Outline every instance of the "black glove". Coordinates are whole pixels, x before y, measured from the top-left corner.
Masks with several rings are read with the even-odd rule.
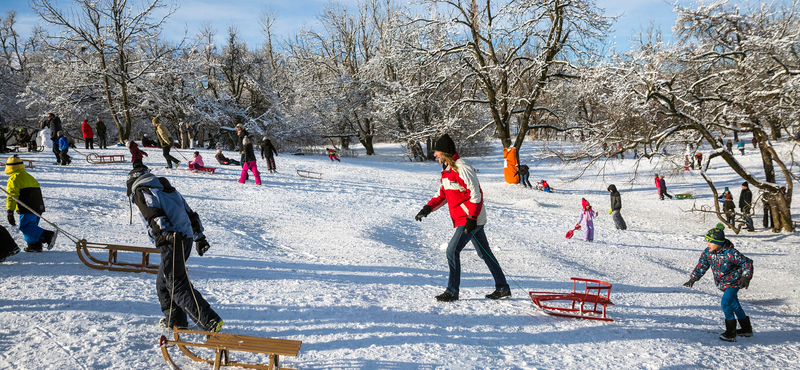
[[[206,251],[210,248],[210,246],[205,237],[204,235],[202,238],[197,240],[195,243],[195,247],[197,252],[199,256],[203,256]]]
[[[475,218],[468,217],[464,228],[464,232],[469,234],[473,232],[478,227],[477,223],[477,219]]]
[[[12,210],[7,210],[7,219],[10,225],[12,226],[16,226],[16,223],[14,217],[14,211]]]
[[[740,288],[742,288],[747,289],[752,278],[753,277],[750,277],[742,276],[739,281],[738,284]]]
[[[175,245],[176,237],[176,232],[174,231],[166,231],[168,232],[164,232],[157,238],[156,242],[157,246],[165,246],[172,247]]]
[[[696,281],[697,280],[691,279],[682,285],[685,287],[687,287],[691,288]]]
[[[425,205],[415,217],[416,222],[417,221],[422,221],[423,218],[428,216],[432,211],[432,209],[429,205]]]

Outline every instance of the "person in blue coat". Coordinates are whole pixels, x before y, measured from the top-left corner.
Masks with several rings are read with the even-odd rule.
[[[711,267],[717,288],[724,292],[721,301],[721,306],[724,313],[726,331],[718,337],[724,341],[735,342],[737,336],[751,337],[753,333],[750,319],[743,310],[738,299],[738,291],[743,288],[747,289],[753,276],[753,261],[745,256],[735,249],[733,243],[725,237],[723,224],[719,223],[704,235],[707,245],[689,279],[683,286],[692,287]],[[737,317],[741,328],[737,331]]]
[[[161,259],[156,282],[156,289],[162,312],[166,316],[161,320],[160,325],[170,328],[175,327],[188,327],[187,314],[203,330],[211,332],[220,332],[223,321],[199,292],[193,287],[188,278],[185,262],[191,254],[191,246],[194,241],[198,255],[202,256],[209,248],[199,216],[188,205],[182,196],[166,178],[153,176],[145,165],[137,165],[129,173],[126,183],[128,198],[139,209],[142,220],[146,225],[149,237],[159,250]]]
[[[57,134],[58,139],[57,144],[58,144],[60,160],[59,163],[65,166],[71,163],[71,158],[68,153],[70,147],[68,139],[64,135],[62,131],[58,131]]]

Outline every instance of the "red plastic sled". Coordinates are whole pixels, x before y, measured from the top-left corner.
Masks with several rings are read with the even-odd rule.
[[[573,292],[569,293],[543,292],[530,291],[529,294],[534,304],[543,309],[546,313],[554,316],[605,321],[615,321],[606,315],[607,305],[613,305],[610,299],[611,284],[603,281],[571,277],[573,284]],[[553,306],[548,303],[553,301],[570,302],[571,306]]]
[[[570,239],[573,237],[574,233],[576,230],[580,230],[581,227],[579,223],[575,228],[567,232],[565,237],[568,239]]]

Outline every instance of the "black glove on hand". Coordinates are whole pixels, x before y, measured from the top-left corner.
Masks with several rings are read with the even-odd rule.
[[[742,276],[739,281],[738,284],[740,288],[742,288],[747,289],[752,278],[753,277],[750,277]]]
[[[7,219],[10,225],[12,226],[16,226],[16,223],[14,217],[14,211],[12,210],[7,210]]]
[[[470,218],[468,217],[464,228],[464,232],[469,234],[473,232],[477,227],[477,219],[475,218]]]
[[[204,235],[203,237],[195,242],[195,247],[197,252],[199,256],[203,256],[206,251],[210,248],[210,246],[205,237]]]
[[[417,221],[422,221],[423,218],[428,216],[432,211],[432,209],[429,205],[425,205],[415,217],[416,222]]]
[[[695,282],[695,280],[691,279],[682,285],[685,287],[687,287],[691,288]]]
[[[174,231],[166,231],[168,232],[164,232],[158,237],[157,242],[157,246],[164,246],[173,247],[175,244],[176,236],[176,232]]]

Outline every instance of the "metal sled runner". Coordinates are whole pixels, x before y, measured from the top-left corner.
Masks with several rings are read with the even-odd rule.
[[[95,269],[115,271],[134,272],[144,272],[157,274],[159,265],[155,264],[151,264],[149,260],[150,254],[161,254],[157,248],[151,248],[108,244],[87,242],[84,238],[76,242],[76,247],[77,253],[81,261],[87,266]],[[123,262],[119,261],[118,256],[119,252],[126,252],[141,253],[141,262],[137,263],[133,262]],[[108,256],[107,260],[102,260],[95,257],[90,253],[89,249],[108,251]]]
[[[253,369],[276,370],[291,370],[279,366],[279,356],[297,356],[299,352],[302,342],[297,340],[275,339],[250,336],[181,329],[173,327],[174,340],[168,340],[166,336],[161,336],[159,340],[159,346],[165,361],[175,369],[180,370],[169,355],[168,346],[176,345],[187,357],[195,361],[213,364],[213,369],[217,370],[222,366],[235,366]],[[258,353],[269,355],[269,363],[265,365],[230,361],[229,355],[231,351]],[[190,351],[188,347],[196,347],[213,349],[215,354],[214,359],[205,359]],[[208,338],[204,343],[199,343],[181,340],[179,333],[190,334],[198,334]]]
[[[299,170],[296,170],[297,174],[301,177],[320,180],[322,179],[322,173],[315,172],[303,170],[297,169]]]
[[[87,162],[93,164],[119,163],[125,162],[124,155],[100,155],[96,153],[91,153],[86,156]]]
[[[573,292],[569,293],[541,292],[530,291],[529,294],[534,303],[548,314],[555,316],[573,318],[607,321],[615,321],[607,317],[606,312],[607,305],[614,305],[610,300],[610,292],[612,285],[609,283],[597,280],[585,279],[572,277],[573,285]],[[549,305],[551,301],[572,302],[569,307]]]

